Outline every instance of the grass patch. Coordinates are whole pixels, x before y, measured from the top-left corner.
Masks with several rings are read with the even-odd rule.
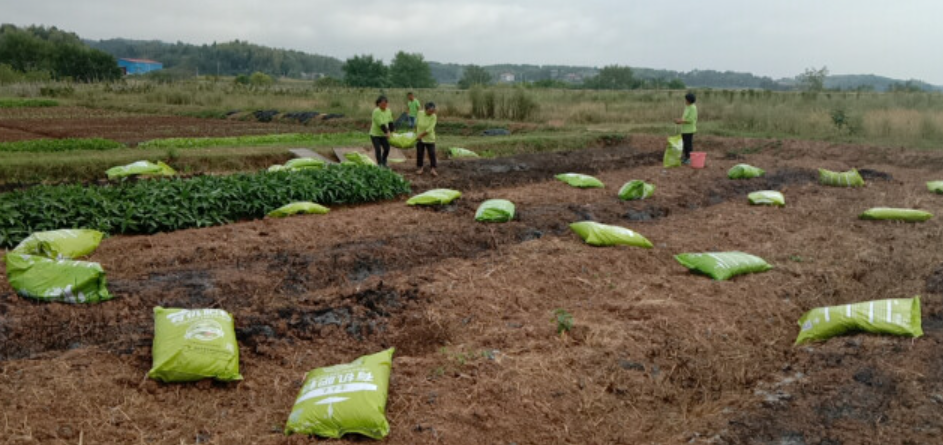
[[[50,99],[40,99],[18,98],[4,98],[0,100],[0,108],[18,108],[41,107],[54,107],[59,105],[58,101]]]
[[[349,133],[324,133],[320,134],[304,133],[292,133],[265,135],[259,135],[224,137],[188,138],[166,138],[147,141],[141,143],[136,147],[144,149],[161,148],[165,149],[172,148],[202,148],[225,147],[251,147],[290,144],[323,145],[336,144],[340,145],[363,142],[367,137],[361,133],[347,132]]]
[[[84,150],[90,150],[99,151],[119,149],[125,147],[123,144],[112,140],[100,138],[70,138],[66,139],[43,139],[8,142],[0,143],[0,152],[60,152]]]

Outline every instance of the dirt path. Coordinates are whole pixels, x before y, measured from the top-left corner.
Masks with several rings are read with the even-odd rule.
[[[5,414],[0,443],[77,443],[309,443],[309,438],[280,435],[305,371],[396,346],[388,412],[392,444],[705,443],[808,444],[933,443],[941,434],[943,310],[943,251],[932,248],[943,241],[940,219],[914,225],[858,221],[856,214],[877,205],[916,207],[940,213],[943,199],[925,192],[924,181],[943,177],[943,155],[788,141],[784,143],[707,138],[699,143],[709,151],[709,170],[660,169],[661,140],[637,136],[625,147],[444,164],[439,179],[409,175],[417,191],[446,185],[466,192],[456,205],[436,210],[409,208],[402,201],[333,210],[329,215],[258,221],[160,235],[108,238],[92,258],[105,266],[116,300],[88,307],[33,303],[15,296],[4,281],[0,286],[0,399]],[[238,384],[163,385],[143,378],[150,365],[153,306],[222,307],[235,315],[245,381]],[[859,335],[793,348],[799,315],[815,306],[922,294],[925,337],[916,339]],[[720,283],[689,274],[671,258],[676,252],[739,249],[766,258],[776,269]],[[589,219],[631,227],[655,243],[653,250],[587,247],[567,229],[568,223]],[[475,224],[473,214],[480,201],[500,197],[517,202],[520,218],[504,226]],[[864,168],[870,185],[856,190],[825,188],[815,183],[818,168]],[[639,202],[619,202],[614,192],[629,179],[644,179],[658,186],[654,198]],[[595,174],[608,185],[602,190],[576,190],[552,179],[553,174],[569,171]],[[785,209],[748,207],[745,194],[759,189],[780,189],[789,203]],[[741,160],[767,169],[766,179],[727,181],[725,170]],[[557,337],[549,318],[556,307],[573,313],[576,328],[565,340]]]

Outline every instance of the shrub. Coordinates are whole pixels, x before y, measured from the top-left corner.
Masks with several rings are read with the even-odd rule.
[[[390,170],[367,166],[331,165],[324,169],[293,172],[265,172],[224,176],[204,176],[188,179],[177,178],[132,182],[103,186],[64,185],[56,186],[44,185],[0,195],[0,246],[13,247],[32,232],[77,227],[92,229],[111,234],[145,234],[224,224],[246,219],[263,218],[267,213],[288,203],[299,201],[311,201],[324,205],[361,203],[395,198],[410,191],[409,182]]]

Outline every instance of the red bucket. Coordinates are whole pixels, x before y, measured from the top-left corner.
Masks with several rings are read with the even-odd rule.
[[[705,167],[707,152],[692,152],[690,155],[691,165],[690,163],[691,168],[697,169],[701,169]]]

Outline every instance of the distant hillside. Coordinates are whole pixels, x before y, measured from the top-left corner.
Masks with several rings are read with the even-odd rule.
[[[120,58],[149,58],[163,63],[166,68],[204,74],[236,75],[259,71],[274,75],[295,78],[311,78],[323,75],[339,78],[343,77],[342,67],[344,62],[336,58],[297,51],[272,48],[241,41],[196,45],[179,42],[171,43],[153,40],[110,39],[98,41],[85,40],[85,44]],[[789,90],[797,86],[794,78],[775,79],[743,72],[707,70],[678,71],[633,67],[635,76],[644,80],[664,80],[681,79],[688,87],[709,88]],[[574,84],[579,84],[598,73],[598,67],[553,65],[499,64],[482,66],[498,81],[503,75],[514,82],[531,82],[543,80],[557,80]],[[875,75],[836,75],[826,78],[825,88],[846,90],[865,89],[885,91],[895,84],[925,90],[943,91],[942,87],[915,80],[909,82]],[[449,63],[429,62],[433,77],[439,84],[457,84],[467,65]]]
[[[112,39],[99,41],[85,40],[87,45],[108,53],[118,58],[145,58],[159,61],[168,69],[185,70],[195,73],[229,75],[247,74],[258,71],[273,75],[297,78],[314,77],[318,75],[326,75],[339,78],[343,75],[341,68],[343,62],[335,58],[296,51],[271,48],[240,41],[199,45],[178,42],[174,44],[155,40],[151,41],[120,39]]]

